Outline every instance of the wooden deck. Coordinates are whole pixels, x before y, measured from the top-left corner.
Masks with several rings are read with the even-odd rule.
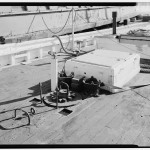
[[[38,83],[42,81],[44,94],[48,93],[50,90],[50,62],[49,57],[45,59],[36,61],[26,65],[20,65],[4,69],[0,73],[0,106],[0,144],[136,144],[140,146],[150,146],[150,93],[149,86],[147,86],[140,88],[115,94],[110,94],[102,93],[99,98],[90,98],[80,101],[78,105],[68,108],[73,111],[70,115],[66,116],[60,113],[59,112],[63,109],[56,109],[44,106],[44,104],[40,104],[36,107],[32,106],[30,100],[39,95],[39,90]],[[29,113],[31,107],[35,108],[36,114],[31,116],[31,125],[27,126],[21,126],[28,122],[27,117],[19,120],[8,119],[14,115],[14,108],[21,108]],[[128,85],[137,85],[150,83],[150,75],[148,74],[139,73]],[[63,63],[60,63],[60,69],[61,67]],[[140,93],[143,97],[139,95]],[[20,116],[21,112],[19,112]]]

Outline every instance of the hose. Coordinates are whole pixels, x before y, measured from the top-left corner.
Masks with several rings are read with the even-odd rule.
[[[51,37],[55,37],[58,38],[59,42],[60,42],[61,46],[65,53],[66,53],[73,56],[77,56],[77,54],[67,52],[64,47],[60,38],[58,35],[54,35]]]

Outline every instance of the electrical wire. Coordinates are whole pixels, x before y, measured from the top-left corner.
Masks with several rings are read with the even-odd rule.
[[[43,17],[44,16],[40,16],[42,17],[42,20],[44,24],[49,31],[54,34],[57,34],[61,32],[66,26],[68,22],[70,15],[72,11],[71,9],[68,16],[68,17],[64,25],[59,31],[55,32],[50,29],[47,25]]]

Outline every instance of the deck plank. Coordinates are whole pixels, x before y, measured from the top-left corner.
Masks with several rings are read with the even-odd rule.
[[[117,144],[115,143],[122,144],[120,143],[127,144],[131,143],[141,145],[150,145],[149,139],[150,137],[149,130],[149,126],[150,122],[149,118],[150,100],[149,102],[150,97],[149,86],[140,88],[135,91],[147,97],[147,100],[132,91],[128,91],[121,93],[109,95],[101,95],[100,98],[94,99],[93,98],[84,100],[83,103],[73,108],[73,113],[68,116],[63,116],[59,114],[59,110],[55,111],[50,111],[51,109],[46,107],[40,108],[36,108],[37,112],[48,111],[31,117],[31,126],[25,127],[20,128],[12,130],[0,130],[0,144],[32,144],[36,143],[41,144],[80,144],[78,143],[85,144],[101,144]],[[38,62],[31,63],[30,65],[22,65],[9,68],[2,70],[0,76],[0,81],[1,85],[0,90],[0,112],[10,110],[17,108],[24,107],[29,105],[29,108],[22,108],[28,111],[31,104],[30,100],[34,97],[39,95],[38,83],[48,81],[50,78],[50,68],[49,59],[41,60]],[[149,74],[143,74],[139,73],[133,81],[135,85],[144,84],[150,82]],[[12,114],[0,114],[0,119],[4,119]],[[46,92],[49,90],[48,83],[44,84],[44,88]],[[11,126],[11,122],[6,125]],[[143,115],[145,117],[139,117]],[[15,122],[14,125],[18,125]]]
[[[75,118],[73,118],[64,124],[61,125],[61,120],[60,123],[58,121],[59,127],[60,125],[59,129],[56,128],[52,129],[57,131],[55,132],[49,136],[46,135],[47,133],[48,135],[50,134],[45,132],[41,134],[40,135],[39,141],[40,143],[40,137],[42,142],[43,141],[50,143],[53,142],[55,142],[55,138],[59,139],[57,138],[63,138],[59,140],[62,141],[62,139],[67,139],[63,142],[68,141],[68,138],[71,138],[69,137],[74,135],[72,134],[77,132],[77,130],[85,132],[84,127],[83,125],[87,126],[85,127],[89,126],[89,122],[95,121],[100,118],[106,115],[107,113],[112,111],[113,107],[114,107],[123,101],[120,100],[122,99],[119,99],[119,95],[116,95],[116,98],[115,96],[114,97],[112,101],[112,97],[111,95],[109,99],[107,96],[107,99],[103,99],[103,101],[98,101],[93,105],[90,106],[91,108],[84,111],[79,115]],[[120,94],[120,97],[124,96],[121,94]],[[105,103],[101,106],[103,107],[100,107],[102,103]],[[70,125],[70,122],[74,122],[72,123]],[[88,119],[88,124],[87,122]],[[80,138],[80,135],[79,136]],[[46,137],[48,138],[45,138]],[[44,140],[45,139],[47,140]]]
[[[23,143],[24,144],[28,144],[32,143],[37,144],[42,144],[40,143],[44,144],[45,143],[46,145],[47,139],[48,141],[51,136],[55,137],[59,134],[61,134],[61,132],[58,132],[58,131],[63,124],[64,124],[73,118],[77,116],[87,109],[89,107],[95,103],[95,101],[92,101],[91,103],[91,99],[89,99],[78,105],[74,108],[73,113],[72,113],[68,116],[65,117],[65,116],[61,118],[51,126],[49,126],[45,125],[45,128],[40,131],[39,131],[34,135]]]
[[[76,139],[69,142],[73,142],[72,141],[76,143],[85,143],[83,144],[91,142],[94,143],[94,139],[97,134],[102,131],[109,122],[115,118],[116,118],[117,114],[121,112],[120,108],[121,106],[126,104],[127,102],[128,104],[128,101],[122,100],[120,104],[119,102],[119,105],[115,107],[113,107],[110,109],[109,110],[106,106],[102,111],[101,113],[101,111],[97,112],[97,116],[98,116],[100,117],[96,119],[91,121],[91,120],[88,121],[86,125],[81,128],[79,132],[76,133]],[[106,112],[104,116],[100,114],[103,112]],[[79,139],[80,136],[80,141]]]

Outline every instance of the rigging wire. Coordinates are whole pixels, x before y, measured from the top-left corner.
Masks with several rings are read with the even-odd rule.
[[[42,20],[44,24],[49,31],[54,34],[57,34],[61,32],[66,26],[68,22],[70,15],[72,11],[71,9],[68,15],[67,19],[64,25],[59,31],[55,32],[50,29],[47,25],[43,17],[44,16],[40,16],[42,17]]]
[[[32,25],[36,15],[35,14],[32,20],[28,29],[27,34],[28,34]]]
[[[79,17],[87,23],[89,22],[84,18],[77,13],[79,12],[76,12]]]

